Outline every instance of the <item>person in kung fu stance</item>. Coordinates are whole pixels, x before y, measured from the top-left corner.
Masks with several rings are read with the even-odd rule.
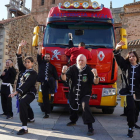
[[[34,114],[32,108],[31,109],[30,104],[35,98],[36,92],[35,83],[36,85],[37,76],[37,72],[34,70],[33,69],[34,61],[32,57],[30,56],[25,57],[24,61],[24,65],[23,65],[21,53],[21,49],[25,44],[26,46],[26,41],[24,40],[22,40],[18,47],[17,54],[17,59],[19,71],[20,72],[18,78],[16,89],[16,91],[8,96],[11,97],[15,97],[13,96],[18,95],[19,97],[19,103],[20,119],[22,123],[22,127],[17,133],[17,135],[22,135],[28,133],[27,123],[30,122],[34,122]]]
[[[94,134],[94,130],[92,124],[93,122],[94,124],[95,120],[90,110],[89,103],[90,98],[92,91],[92,84],[97,84],[99,83],[99,79],[98,74],[96,69],[93,69],[86,64],[87,62],[86,56],[82,54],[81,54],[77,56],[76,63],[68,68],[67,66],[63,66],[62,70],[61,79],[64,81],[69,81],[69,89],[70,87],[69,96],[70,115],[70,120],[72,121],[68,123],[67,126],[71,126],[76,125],[76,123],[78,119],[78,114],[79,106],[82,105],[83,112],[82,117],[84,124],[88,125],[88,130],[87,135],[92,135]]]
[[[0,115],[5,115],[7,116],[6,119],[11,119],[13,117],[12,106],[12,99],[8,97],[11,92],[13,92],[13,86],[16,76],[17,73],[15,68],[13,66],[13,61],[11,59],[7,59],[9,60],[6,60],[6,69],[5,69],[0,77],[2,79],[1,90],[1,101],[3,113]]]
[[[57,71],[54,65],[52,65],[50,61],[51,57],[49,53],[45,54],[45,55],[43,58],[42,55],[41,51],[42,45],[40,41],[39,44],[39,45],[37,57],[39,72],[38,73],[38,79],[37,77],[38,82],[41,82],[41,86],[43,98],[43,104],[45,112],[45,114],[43,118],[49,118],[49,115],[51,111],[51,104],[49,98],[49,94],[51,94],[51,101],[53,102],[54,95],[55,91],[58,87],[58,76]]]
[[[131,51],[127,53],[125,60],[121,55],[121,47],[126,44],[124,43],[126,42],[120,41],[116,46],[115,50],[113,51],[115,59],[116,59],[118,65],[121,69],[125,77],[124,77],[126,93],[125,92],[126,100],[126,105],[127,103],[126,110],[128,126],[128,132],[127,136],[130,138],[134,137],[133,136],[133,127],[140,129],[140,125],[139,127],[136,123],[138,120],[139,113],[140,109],[140,67],[138,54],[134,51]],[[121,92],[120,93],[121,95]]]

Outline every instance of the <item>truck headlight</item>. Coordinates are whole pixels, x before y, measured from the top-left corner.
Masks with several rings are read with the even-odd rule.
[[[89,7],[89,3],[87,2],[83,2],[83,4],[82,5],[84,9],[85,7],[85,9]]]
[[[92,1],[92,6],[95,10],[98,6],[99,8],[99,6],[98,2],[94,1],[93,3]]]
[[[69,8],[71,4],[69,3],[71,2],[66,1],[68,2],[64,2],[63,6],[66,8]]]
[[[102,93],[102,97],[105,96],[111,96],[116,94],[116,89],[114,88],[103,88]]]
[[[77,8],[80,6],[80,3],[78,2],[74,2],[73,5],[76,9]]]

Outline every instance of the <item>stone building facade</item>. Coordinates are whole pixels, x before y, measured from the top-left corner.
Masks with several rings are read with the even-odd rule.
[[[0,73],[2,72],[5,67],[5,60],[9,58],[11,58],[14,62],[14,66],[17,67],[16,64],[16,53],[18,45],[19,44],[22,39],[23,41],[23,39],[27,41],[27,44],[24,48],[23,46],[22,53],[23,57],[30,55],[36,60],[36,52],[37,52],[35,48],[33,47],[32,46],[33,30],[36,25],[38,25],[37,21],[36,21],[32,15],[24,15],[26,16],[22,16],[5,20],[1,21],[0,22]],[[35,60],[35,70],[37,70],[37,63]],[[43,33],[40,32],[40,39],[42,35],[43,37]]]
[[[122,27],[126,29],[127,31],[127,37],[128,41],[132,41],[135,40],[140,39],[140,1],[137,2],[124,5],[124,12],[125,13],[121,14],[122,23]]]

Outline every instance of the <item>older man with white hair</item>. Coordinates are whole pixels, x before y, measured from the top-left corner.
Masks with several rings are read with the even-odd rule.
[[[7,116],[6,119],[11,119],[13,117],[12,106],[12,99],[8,97],[9,95],[10,94],[11,94],[13,90],[13,86],[16,76],[16,70],[13,66],[13,60],[9,59],[7,60],[6,61],[6,67],[4,71],[2,73],[0,77],[2,79],[1,92],[1,102],[3,113],[0,115],[5,115]]]
[[[68,123],[67,126],[71,126],[76,125],[76,121],[78,120],[78,115],[79,105],[82,105],[83,112],[82,116],[84,124],[88,125],[88,131],[87,135],[92,135],[94,134],[94,130],[92,124],[93,122],[94,124],[95,120],[90,110],[89,103],[90,98],[92,91],[92,84],[98,84],[99,82],[99,78],[96,69],[93,69],[86,64],[87,62],[86,56],[82,54],[79,54],[76,60],[76,64],[73,65],[68,68],[67,66],[63,66],[62,70],[61,79],[64,81],[69,81],[69,88],[70,86],[69,97],[70,114],[70,118],[71,122]]]

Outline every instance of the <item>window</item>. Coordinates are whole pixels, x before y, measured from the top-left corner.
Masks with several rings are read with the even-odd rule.
[[[68,46],[69,38],[68,33],[72,33],[73,37],[73,43],[75,47],[78,46],[79,42],[84,42],[86,45],[86,47],[99,48],[113,48],[114,44],[114,35],[113,26],[109,24],[100,23],[84,23],[79,24],[79,25],[74,22],[59,22],[55,23],[51,23],[47,24],[47,25],[44,36],[44,41],[43,43],[44,47],[64,46],[64,47]]]
[[[44,0],[41,0],[41,5],[44,5]]]
[[[55,4],[55,0],[52,0],[52,4]]]

